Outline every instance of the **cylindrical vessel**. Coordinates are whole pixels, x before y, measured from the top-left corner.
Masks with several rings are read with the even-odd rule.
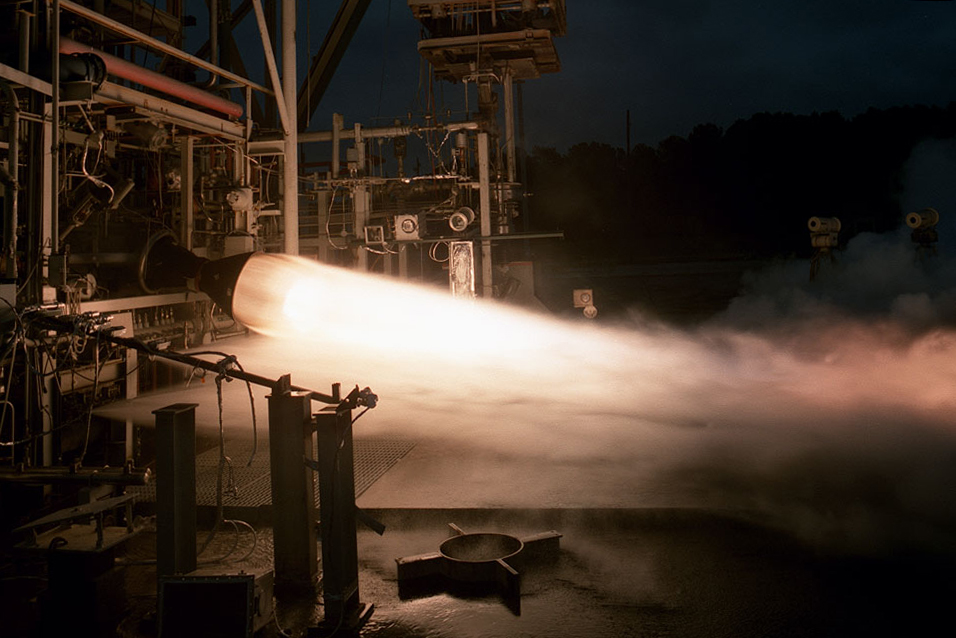
[[[814,216],[809,219],[808,224],[809,230],[813,233],[836,233],[840,231],[841,227],[841,223],[839,219],[834,217],[820,217]]]
[[[913,229],[922,229],[931,228],[937,225],[939,221],[939,214],[934,208],[926,208],[919,211],[909,213],[906,217],[906,225]]]

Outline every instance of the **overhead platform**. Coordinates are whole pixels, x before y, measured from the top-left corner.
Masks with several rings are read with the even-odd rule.
[[[422,22],[432,37],[442,37],[450,35],[465,35],[469,32],[487,32],[512,31],[525,28],[546,29],[558,36],[566,35],[566,8],[564,0],[440,0],[407,0],[414,17]]]
[[[447,0],[443,2],[429,2],[422,0],[409,0],[409,5],[415,18],[422,23],[426,36],[418,45],[419,52],[433,67],[438,78],[451,81],[457,81],[489,71],[500,74],[508,73],[513,79],[534,79],[544,74],[560,71],[560,62],[552,37],[566,34],[566,16],[564,0],[525,0],[470,2]]]
[[[550,31],[545,29],[528,29],[523,31],[457,37],[435,38],[420,41],[418,45],[419,53],[434,67],[437,78],[456,81],[475,74],[477,69],[508,69],[514,79],[535,79],[546,73],[560,72],[560,61]]]

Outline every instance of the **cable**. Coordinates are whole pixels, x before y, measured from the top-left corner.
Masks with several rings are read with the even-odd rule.
[[[335,200],[335,194],[339,187],[335,186],[331,194],[329,206],[326,218],[326,238],[331,247],[337,250],[348,250],[348,246],[338,246],[332,239],[330,228],[330,223],[332,214],[332,210]]]
[[[17,289],[16,297],[19,297],[21,293],[26,287],[29,282],[37,271],[38,265],[41,263],[42,259],[36,259],[30,271],[24,279],[22,284]],[[42,255],[44,248],[52,248],[52,238],[48,237],[40,244],[40,252]]]
[[[253,450],[245,467],[251,467],[252,463],[257,452],[258,443],[257,426],[257,420],[255,408],[254,396],[251,383],[246,379],[245,383],[249,397],[252,421],[253,437]],[[223,358],[220,364],[222,366],[221,375],[228,369],[228,365],[233,365],[242,372],[246,372],[235,356],[219,351],[208,351],[196,351],[191,354],[198,355],[215,355]],[[220,394],[220,403],[221,401],[221,381],[218,387]],[[221,404],[220,406],[220,430],[221,428]],[[192,375],[192,371],[189,378],[191,381]]]
[[[18,327],[14,330],[10,344],[11,355],[11,359],[9,372],[5,381],[4,396],[2,402],[4,406],[9,406],[12,413],[10,444],[13,447],[16,435],[15,429],[16,423],[14,406],[9,400],[11,388],[13,384],[13,377],[15,370],[17,347],[21,337],[20,336],[23,331],[22,319],[19,314],[15,306],[5,299],[1,300],[11,308],[16,319],[16,323]],[[0,413],[0,442],[2,442],[2,437],[3,427],[5,422],[7,410],[3,409]],[[11,449],[11,464],[14,464],[14,453]]]
[[[227,520],[223,519],[221,523],[227,523],[232,524],[235,534],[233,545],[224,555],[213,559],[209,559],[205,561],[201,561],[200,564],[212,564],[224,562],[233,554],[238,547],[240,534],[236,521],[232,520]],[[201,554],[205,548],[205,544],[202,551],[197,552],[197,555]]]
[[[226,521],[236,525],[244,525],[253,535],[253,546],[248,552],[237,560],[237,562],[243,562],[250,558],[256,550],[258,543],[258,534],[254,527],[247,522],[239,519]]]
[[[222,384],[225,374],[221,373],[216,378],[218,406],[219,446],[219,460],[217,472],[216,507],[216,518],[213,526],[210,530],[201,546],[197,552],[197,556],[202,554],[207,548],[217,533],[219,528],[223,521],[223,472],[224,468],[229,461],[224,452],[224,434],[222,414]]]
[[[100,365],[100,355],[99,344],[100,332],[96,331],[96,349],[94,355],[94,377],[93,381],[94,385],[90,399],[90,405],[87,420],[87,425],[85,438],[83,448],[79,458],[79,463],[81,467],[87,451],[91,432],[92,416],[96,403],[96,397],[98,390],[98,379],[105,361]]]
[[[278,618],[278,614],[275,608],[273,608],[273,620],[280,635],[286,638],[291,638],[292,634],[283,628],[279,623]]]
[[[450,249],[447,248],[447,242],[436,242],[431,245],[429,249],[428,254],[429,258],[437,263],[447,263],[450,259]],[[443,259],[437,259],[437,248],[442,245],[446,245],[446,249],[448,249],[448,255]]]
[[[228,466],[229,476],[227,489],[233,496],[238,497],[238,488],[235,483],[234,471],[230,459],[225,453],[222,382],[231,380],[226,374],[230,366],[234,365],[242,370],[241,366],[233,355],[227,355],[221,352],[211,351],[201,351],[193,354],[214,354],[224,357],[218,364],[220,372],[216,377],[218,412],[219,440],[219,462],[217,472],[216,506],[217,512],[215,522],[196,555],[200,555],[206,550],[218,531],[221,523],[228,523],[236,527],[237,537],[236,544],[230,552],[226,554],[226,558],[233,552],[238,544],[238,530],[236,521],[223,519],[223,472]],[[246,382],[252,408],[254,441],[253,450],[247,466],[251,466],[257,447],[257,435],[253,395],[250,384]],[[254,543],[253,552],[257,541],[257,535]],[[221,556],[217,561],[225,560]]]
[[[110,193],[110,198],[106,203],[108,204],[112,202],[115,196],[115,191],[111,185],[95,176],[90,174],[87,169],[86,164],[89,146],[89,136],[84,142],[84,148],[81,163],[82,172],[85,177],[95,185],[99,187],[108,189]],[[98,137],[98,152],[96,162],[94,166],[94,170],[99,163],[102,151],[102,138]]]

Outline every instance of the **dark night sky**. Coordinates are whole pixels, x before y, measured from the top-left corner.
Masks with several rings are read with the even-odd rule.
[[[944,105],[956,99],[956,2],[905,0],[798,0],[714,2],[706,0],[568,0],[568,36],[556,39],[563,71],[525,84],[525,111],[528,145],[554,146],[562,150],[579,141],[596,141],[624,147],[626,111],[631,109],[631,143],[655,144],[670,135],[686,136],[696,124],[711,122],[724,127],[760,111],[803,113],[837,110],[849,118],[871,107],[883,108],[916,103]],[[317,113],[311,129],[330,129],[332,111],[343,112],[347,123],[384,124],[419,108],[418,26],[404,0],[374,0]],[[339,3],[299,3],[300,76],[307,70],[306,44],[316,51]],[[445,105],[456,110],[464,105],[461,85],[444,84]]]

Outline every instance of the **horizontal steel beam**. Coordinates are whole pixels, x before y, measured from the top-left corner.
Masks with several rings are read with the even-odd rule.
[[[462,122],[433,126],[426,126],[404,125],[385,127],[362,127],[359,132],[363,139],[370,139],[403,137],[408,135],[430,131],[479,130],[479,124],[475,122]],[[332,142],[334,131],[313,131],[311,132],[300,132],[298,136],[299,143],[323,142]],[[345,128],[339,131],[338,139],[355,139],[355,128]]]
[[[245,139],[246,129],[244,125],[198,111],[155,96],[150,95],[109,82],[104,82],[102,86],[97,90],[96,95],[98,101],[110,101],[120,104],[128,104],[136,106],[173,120],[178,120],[178,124],[184,125],[207,133],[222,134],[238,139]]]

